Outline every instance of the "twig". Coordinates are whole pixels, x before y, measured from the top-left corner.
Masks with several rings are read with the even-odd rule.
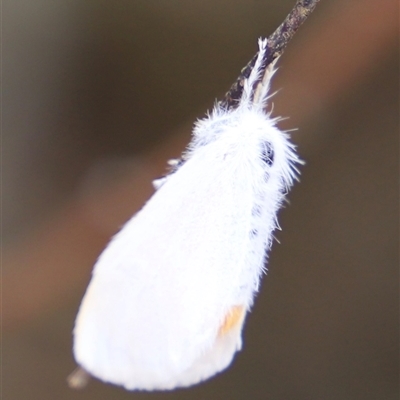
[[[303,22],[304,22],[315,8],[317,4],[320,0],[297,0],[296,4],[280,26],[276,30],[273,34],[268,37],[267,44],[267,50],[263,61],[262,68],[263,72],[260,77],[259,82],[263,80],[264,74],[268,66],[276,60],[284,51],[287,45]],[[227,109],[232,109],[236,108],[242,95],[244,82],[249,76],[254,66],[258,52],[252,59],[241,71],[240,75],[220,103],[221,106]]]

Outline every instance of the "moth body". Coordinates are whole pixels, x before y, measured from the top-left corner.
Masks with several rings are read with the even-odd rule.
[[[251,308],[272,240],[272,234],[277,225],[277,212],[295,177],[298,159],[286,135],[275,127],[275,122],[264,110],[272,68],[260,82],[260,64],[257,59],[252,72],[246,81],[242,98],[236,109],[229,111],[218,105],[209,116],[196,124],[192,140],[181,162],[174,163],[175,171],[157,183],[158,189],[145,205],[115,236],[100,256],[94,268],[93,275],[79,310],[74,331],[74,354],[79,365],[90,374],[104,381],[123,386],[129,390],[161,390],[192,385],[208,378],[226,368],[242,345],[241,332],[246,313]],[[260,41],[259,60],[264,55],[266,41]],[[257,101],[254,96],[254,85],[259,82]]]

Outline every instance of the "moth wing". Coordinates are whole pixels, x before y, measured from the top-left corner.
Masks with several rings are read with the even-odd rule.
[[[192,385],[208,378],[223,370],[229,366],[236,352],[241,350],[242,342],[241,333],[245,316],[245,312],[243,307],[239,307],[240,313],[236,315],[234,320],[226,327],[220,327],[219,332],[212,347],[206,351],[186,370],[178,378],[173,380],[170,387],[183,387]],[[227,319],[232,312],[228,311]],[[235,306],[232,309],[239,308]]]
[[[226,163],[214,163],[213,179],[205,179],[201,167],[205,162],[194,157],[180,168],[153,196],[140,212],[130,220],[114,238],[99,258],[76,320],[74,335],[74,351],[77,362],[91,374],[105,381],[122,385],[129,389],[165,389],[192,384],[204,379],[225,368],[241,345],[240,333],[244,317],[222,336],[218,330],[233,306],[242,305],[244,311],[253,300],[243,293],[242,269],[244,237],[247,233],[247,225],[242,211],[251,204],[242,185],[231,184],[234,179],[226,177]]]

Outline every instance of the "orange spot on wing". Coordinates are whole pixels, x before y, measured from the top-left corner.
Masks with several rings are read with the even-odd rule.
[[[218,335],[221,336],[225,335],[227,333],[235,327],[240,323],[242,323],[243,319],[245,313],[244,306],[233,306],[229,311],[225,317],[223,322],[219,329]]]

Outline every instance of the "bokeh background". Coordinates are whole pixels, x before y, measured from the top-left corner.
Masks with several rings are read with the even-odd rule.
[[[274,115],[291,117],[281,123],[282,129],[299,128],[292,135],[305,162],[300,182],[290,194],[290,204],[279,214],[282,228],[269,259],[269,271],[245,328],[243,350],[228,371],[194,388],[166,393],[131,393],[93,380],[84,391],[73,391],[67,387],[65,378],[75,367],[71,349],[73,321],[97,255],[124,221],[137,211],[153,190],[150,181],[164,172],[167,158],[178,156],[189,140],[192,124],[223,95],[257,49],[257,37],[270,35],[293,6],[295,0],[192,0],[50,1],[6,0],[2,1],[3,95],[2,118],[3,138],[2,393],[4,400],[121,399],[246,399],[297,400],[398,399],[398,124],[398,72],[398,2],[394,0],[322,1],[282,56],[274,83]]]

